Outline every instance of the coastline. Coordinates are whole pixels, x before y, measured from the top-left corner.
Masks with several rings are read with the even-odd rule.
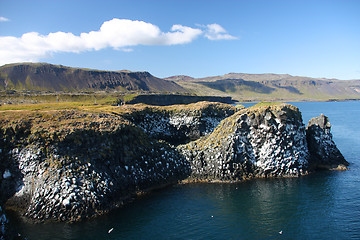
[[[255,178],[296,177],[308,174],[308,168],[312,171],[327,164],[321,160],[312,160],[307,149],[305,137],[305,129],[298,109],[288,104],[264,104],[248,109],[236,108],[230,105],[207,103],[199,103],[185,107],[168,107],[164,108],[144,106],[130,110],[130,115],[78,112],[74,110],[47,111],[14,112],[10,111],[11,115],[8,120],[3,121],[2,138],[9,142],[0,156],[7,161],[1,170],[3,183],[11,189],[9,197],[20,196],[17,190],[19,180],[23,184],[22,191],[29,204],[24,209],[29,220],[42,222],[61,221],[72,222],[95,217],[106,213],[112,209],[123,205],[137,197],[170,185],[198,182],[226,183],[239,182]],[[336,148],[326,130],[328,123],[315,131],[325,131],[319,144],[326,140],[326,146],[319,145],[319,149]],[[175,148],[164,141],[169,137],[178,137],[177,142],[184,141]],[[273,150],[266,152],[261,151],[263,144]],[[45,126],[44,119],[53,124],[55,119],[57,125]],[[284,155],[276,155],[279,147],[284,149]],[[328,166],[339,165],[341,158]],[[24,117],[32,120],[27,123],[22,121]],[[276,142],[282,139],[288,139],[285,143]],[[104,143],[94,148],[96,142]],[[237,151],[229,154],[229,148]],[[21,167],[12,165],[19,162]],[[245,149],[253,149],[254,154]],[[105,168],[103,159],[107,159]],[[103,189],[95,192],[91,189]],[[317,121],[324,122],[324,118]]]

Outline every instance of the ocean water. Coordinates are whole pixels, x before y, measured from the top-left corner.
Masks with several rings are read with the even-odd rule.
[[[272,179],[261,179],[235,184],[199,184],[177,185],[156,191],[146,195],[127,205],[104,216],[78,223],[70,224],[59,223],[53,224],[33,224],[25,223],[14,217],[10,219],[12,224],[16,224],[21,234],[33,240],[108,239],[302,239],[360,239],[360,102],[309,102],[307,103],[292,103],[302,111],[304,121],[307,125],[308,120],[323,113],[330,118],[334,140],[345,157],[350,164],[350,170],[341,172],[333,171],[325,171],[298,178]]]

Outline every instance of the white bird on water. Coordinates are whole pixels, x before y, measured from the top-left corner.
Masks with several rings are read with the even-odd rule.
[[[283,232],[284,231],[280,231],[279,234],[281,235]]]
[[[111,228],[108,232],[110,234],[113,230],[115,228]]]

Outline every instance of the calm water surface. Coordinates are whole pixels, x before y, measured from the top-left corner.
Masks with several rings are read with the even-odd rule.
[[[350,170],[343,172],[321,172],[300,178],[257,180],[234,184],[194,184],[173,186],[149,194],[122,208],[115,210],[109,214],[92,220],[74,224],[26,224],[15,218],[11,219],[13,223],[18,225],[22,234],[27,235],[29,240],[62,239],[171,239],[350,239],[360,239],[360,127],[360,102],[341,102],[323,103],[315,102],[311,103],[291,103],[302,110],[303,118],[306,124],[311,117],[319,116],[321,112],[329,117],[332,124],[332,132],[336,143],[345,157],[350,163]],[[107,232],[113,227],[112,233]]]

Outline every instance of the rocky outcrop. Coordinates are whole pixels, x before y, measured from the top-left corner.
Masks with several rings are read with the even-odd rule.
[[[191,175],[190,180],[223,181],[236,181],[249,178],[260,177],[299,176],[307,173],[308,160],[309,156],[306,142],[305,127],[302,122],[301,114],[296,107],[290,105],[282,104],[281,105],[267,106],[256,108],[251,108],[242,110],[221,122],[214,132],[208,136],[186,145],[182,145],[178,147],[191,165]]]
[[[309,164],[311,169],[333,169],[344,170],[349,164],[344,158],[340,151],[337,147],[332,138],[331,129],[331,125],[328,118],[322,114],[318,117],[312,118],[309,122],[307,127],[306,132],[308,147],[310,154],[310,159]]]
[[[299,111],[296,107],[286,104],[264,104],[245,109],[236,109],[235,107],[218,103],[198,103],[188,106],[152,107],[141,105],[123,106],[116,112],[101,113],[64,110],[42,111],[10,111],[0,117],[0,204],[6,203],[7,207],[20,211],[27,217],[35,221],[75,221],[99,215],[122,204],[140,192],[185,180],[190,181],[238,181],[258,177],[286,177],[299,176],[320,168],[330,169],[348,165],[332,140],[328,119],[323,115],[318,118],[312,119],[306,129]],[[182,145],[172,146],[182,141]]]
[[[62,111],[53,113],[28,114],[30,121],[24,125],[21,116],[6,120],[2,124],[3,130],[0,141],[9,142],[6,148],[2,148],[2,152],[7,154],[7,168],[1,170],[1,192],[9,191],[13,195],[7,202],[7,206],[21,210],[29,218],[37,221],[50,220],[73,221],[101,214],[120,204],[139,192],[176,182],[187,177],[189,173],[189,166],[177,152],[166,144],[150,139],[138,128],[118,116],[110,114],[80,113],[72,111]]]
[[[266,105],[242,110],[221,122],[219,126],[208,136],[178,147],[179,151],[184,155],[191,166],[191,175],[188,181],[237,181],[257,177],[277,177],[300,176],[320,168],[331,169],[345,169],[348,164],[332,140],[328,118],[323,115],[317,118],[312,118],[306,130],[302,120],[301,114],[296,107],[286,104]]]

